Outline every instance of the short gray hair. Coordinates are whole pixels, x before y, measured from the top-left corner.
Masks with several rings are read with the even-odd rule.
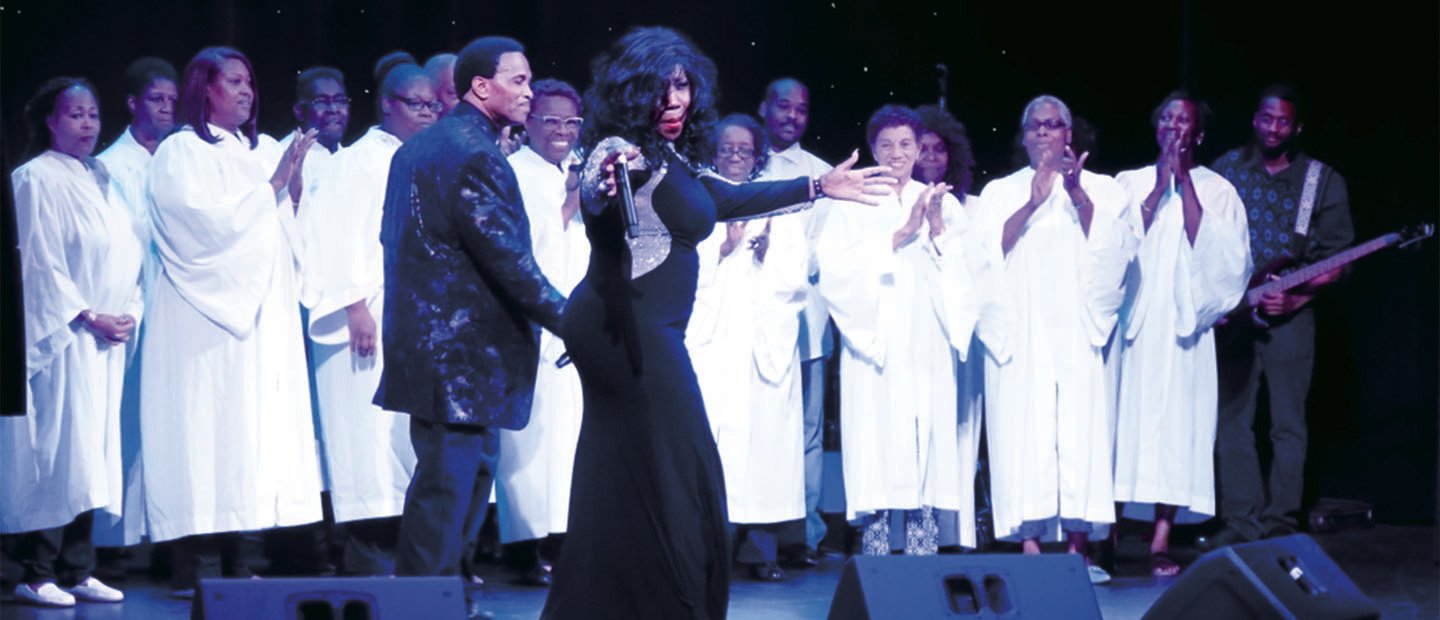
[[[1052,95],[1046,94],[1042,94],[1031,100],[1026,106],[1022,114],[1020,126],[1023,130],[1035,109],[1045,104],[1050,104],[1055,106],[1067,127],[1073,127],[1073,119],[1069,108],[1063,101]]]

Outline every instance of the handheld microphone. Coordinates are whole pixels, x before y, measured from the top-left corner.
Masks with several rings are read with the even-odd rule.
[[[627,237],[633,239],[639,236],[640,227],[636,210],[628,168],[625,164],[626,158],[622,155],[616,162],[617,167],[616,176],[623,203],[622,215],[626,230]]]

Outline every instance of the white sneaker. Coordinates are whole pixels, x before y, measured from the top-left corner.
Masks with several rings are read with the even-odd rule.
[[[21,600],[29,604],[52,607],[73,607],[76,603],[75,597],[61,589],[54,582],[45,582],[38,588],[33,588],[27,583],[22,583],[16,586],[15,595]]]
[[[1093,565],[1087,565],[1087,570],[1088,576],[1092,585],[1100,585],[1110,582],[1112,579],[1111,575],[1101,567]]]
[[[75,599],[86,602],[103,603],[112,603],[124,601],[124,596],[122,592],[105,584],[91,575],[76,586],[68,589]]]

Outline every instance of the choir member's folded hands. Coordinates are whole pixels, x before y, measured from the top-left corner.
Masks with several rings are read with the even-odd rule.
[[[96,313],[87,311],[80,314],[81,324],[94,335],[96,339],[103,347],[128,342],[131,337],[136,326],[136,320],[129,314],[115,315]]]

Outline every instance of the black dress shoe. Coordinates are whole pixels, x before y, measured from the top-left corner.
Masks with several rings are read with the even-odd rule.
[[[1266,528],[1261,538],[1267,539],[1288,536],[1298,533],[1297,529],[1285,523],[1273,523]]]
[[[820,565],[818,553],[807,550],[802,550],[794,553],[786,554],[782,556],[782,562],[786,567],[804,569],[809,569],[817,567]]]
[[[1210,551],[1237,544],[1247,543],[1251,541],[1250,539],[1231,527],[1226,526],[1214,535],[1196,540],[1196,546],[1205,551]]]
[[[516,582],[522,585],[538,587],[549,587],[553,582],[553,577],[551,571],[547,566],[541,565],[532,568],[522,573]]]
[[[778,582],[786,580],[786,575],[776,562],[767,562],[767,563],[751,565],[750,573],[754,580],[764,582]]]

